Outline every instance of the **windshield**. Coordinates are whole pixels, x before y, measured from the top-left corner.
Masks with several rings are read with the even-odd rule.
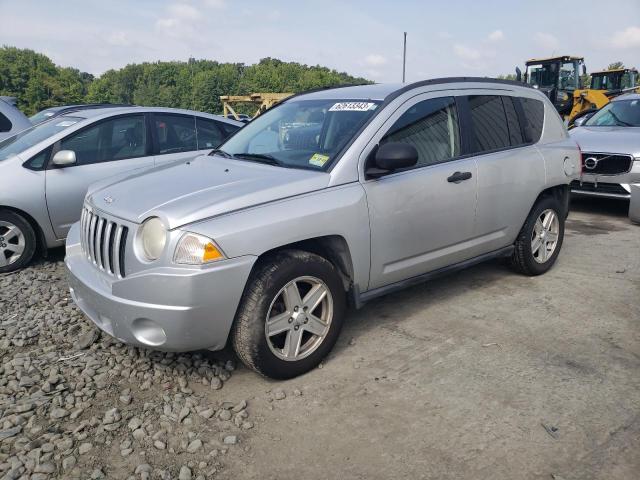
[[[531,85],[546,88],[552,88],[556,86],[557,78],[557,63],[550,63],[548,64],[527,65],[527,83]]]
[[[349,100],[303,100],[288,102],[266,112],[252,121],[219,148],[225,152],[237,158],[265,162],[287,167],[326,170],[360,128],[373,114],[379,103],[375,101]]]
[[[579,87],[578,61],[570,61],[568,62],[557,62],[542,64],[532,64],[527,66],[527,83],[531,85],[546,88],[553,88],[557,87],[561,90],[574,90]]]
[[[0,161],[10,158],[35,145],[53,135],[75,124],[84,119],[77,117],[70,117],[62,116],[34,126],[0,142]]]
[[[622,100],[611,102],[593,115],[584,125],[589,126],[613,126],[640,127],[640,99],[634,99],[632,100]]]

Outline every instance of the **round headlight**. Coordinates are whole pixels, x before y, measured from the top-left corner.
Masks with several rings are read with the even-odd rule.
[[[160,257],[165,247],[167,234],[166,230],[160,219],[156,217],[152,217],[144,222],[141,228],[139,237],[141,250],[147,260],[152,261]]]

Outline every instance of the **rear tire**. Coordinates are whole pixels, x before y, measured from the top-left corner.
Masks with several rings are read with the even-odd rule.
[[[232,345],[239,357],[246,366],[265,376],[277,379],[288,379],[304,373],[317,366],[333,347],[337,339],[343,323],[346,303],[346,296],[340,276],[332,264],[318,255],[298,250],[284,250],[264,259],[251,275],[240,303],[231,334]]]
[[[34,230],[28,221],[20,215],[10,210],[0,210],[0,273],[6,273],[20,269],[27,265],[31,260],[36,250],[36,236]]]
[[[566,214],[565,209],[557,199],[549,196],[541,198],[532,209],[514,244],[515,248],[511,258],[511,265],[517,271],[526,275],[533,276],[542,274],[548,271],[554,264],[560,251],[563,241]]]

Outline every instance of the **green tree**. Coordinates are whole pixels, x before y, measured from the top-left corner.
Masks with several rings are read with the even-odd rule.
[[[110,69],[97,78],[76,69],[58,67],[47,57],[33,51],[4,46],[0,50],[0,94],[18,97],[18,105],[27,115],[54,105],[81,103],[117,103],[185,108],[216,113],[222,112],[221,95],[244,95],[256,92],[290,92],[295,93],[315,88],[351,84],[370,83],[365,79],[356,77],[317,65],[311,66],[266,57],[253,66],[240,63],[220,63],[215,61],[190,58],[186,61],[132,63],[120,69]],[[252,113],[252,107],[248,106],[239,110]]]

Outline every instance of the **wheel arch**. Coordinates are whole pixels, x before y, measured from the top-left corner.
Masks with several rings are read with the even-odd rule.
[[[28,213],[20,209],[13,207],[5,205],[0,204],[0,211],[4,210],[12,212],[19,215],[25,219],[31,226],[35,232],[36,240],[36,252],[43,256],[47,256],[47,245],[46,238],[42,229],[36,220]]]
[[[345,291],[349,291],[352,287],[354,278],[354,270],[353,263],[349,246],[345,238],[340,235],[328,235],[324,236],[310,238],[278,246],[268,250],[259,255],[252,269],[252,274],[258,265],[265,261],[274,254],[280,251],[294,249],[316,254],[328,260],[337,270],[342,280]]]
[[[564,209],[564,219],[568,216],[569,211],[570,189],[568,184],[560,184],[552,186],[546,188],[540,192],[531,206],[518,231],[519,232],[524,226],[531,213],[540,200],[548,197],[556,199]]]

